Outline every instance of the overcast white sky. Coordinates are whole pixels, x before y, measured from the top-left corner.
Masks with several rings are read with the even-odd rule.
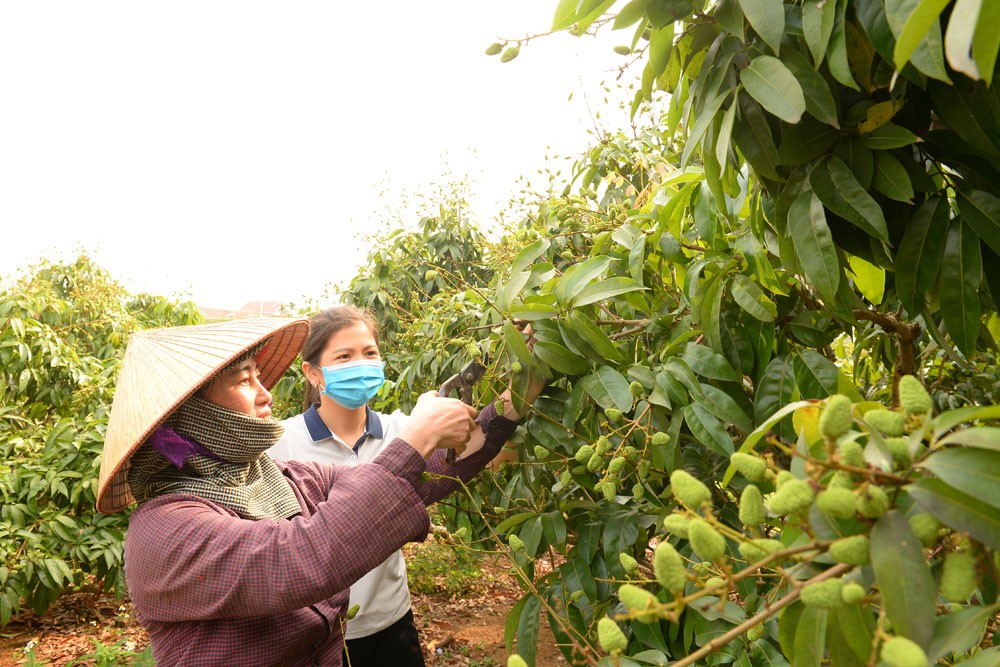
[[[513,38],[548,30],[556,0],[448,0],[368,2],[130,1],[72,1],[0,3],[0,261],[0,277],[10,277],[42,257],[71,258],[82,248],[131,290],[192,297],[202,306],[233,308],[253,299],[295,301],[320,294],[325,284],[350,279],[365,256],[356,239],[387,204],[380,192],[418,191],[447,171],[473,179],[476,217],[489,221],[516,188],[516,179],[543,166],[546,154],[574,155],[589,147],[590,108],[603,108],[600,82],[614,83],[613,68],[622,61],[610,45],[629,42],[630,30],[595,40],[560,35],[528,44],[515,61],[505,64],[482,53],[499,36]]]

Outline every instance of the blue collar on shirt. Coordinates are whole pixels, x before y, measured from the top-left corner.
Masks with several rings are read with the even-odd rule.
[[[303,415],[306,426],[312,440],[316,442],[332,437],[332,433],[319,415],[317,409],[319,404],[313,404]],[[366,406],[366,426],[365,431],[353,447],[356,451],[362,442],[368,437],[373,437],[379,439],[383,438],[384,434],[381,421],[375,411]]]

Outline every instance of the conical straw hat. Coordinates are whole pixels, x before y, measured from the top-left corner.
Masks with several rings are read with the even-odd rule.
[[[256,357],[261,383],[269,390],[285,372],[299,353],[309,331],[308,320],[291,318],[252,318],[213,324],[164,328],[136,332],[129,340],[116,386],[103,449],[97,500],[97,510],[106,513],[118,512],[135,501],[126,482],[130,457],[163,422],[207,381],[242,355],[264,341],[269,341]]]

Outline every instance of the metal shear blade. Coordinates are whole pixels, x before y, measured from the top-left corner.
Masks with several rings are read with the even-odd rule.
[[[474,358],[466,364],[458,373],[452,376],[442,384],[438,392],[438,396],[447,397],[457,388],[460,400],[469,405],[472,405],[473,387],[485,374],[486,367]],[[455,449],[448,449],[445,455],[446,463],[450,465],[455,462],[456,454]]]

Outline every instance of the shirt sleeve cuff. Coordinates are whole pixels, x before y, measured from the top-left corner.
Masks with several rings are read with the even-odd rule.
[[[398,477],[406,480],[413,485],[417,484],[421,475],[426,469],[426,462],[420,454],[404,439],[397,437],[392,440],[372,462],[382,466]]]

